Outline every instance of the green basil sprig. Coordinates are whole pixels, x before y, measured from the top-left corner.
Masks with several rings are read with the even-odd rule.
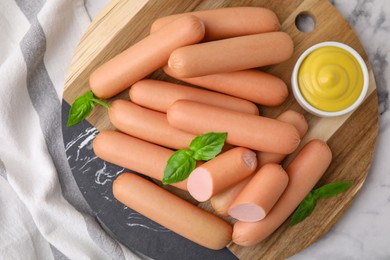
[[[213,158],[220,153],[224,145],[228,133],[219,133],[211,132],[203,135],[198,136],[193,139],[188,150],[186,149],[178,150],[168,159],[166,167],[164,171],[164,175],[162,181],[163,184],[170,184],[178,182],[185,180],[196,167],[196,161],[201,160],[207,161]]]
[[[83,95],[78,97],[73,103],[71,107],[69,112],[67,126],[72,126],[76,124],[77,124],[83,120],[91,113],[95,106],[95,102],[109,109],[109,105],[100,100],[95,98],[93,92],[89,91]]]
[[[337,182],[333,183],[327,184],[310,192],[300,204],[297,208],[293,214],[289,225],[292,226],[300,222],[310,215],[313,211],[316,205],[318,199],[323,198],[328,198],[339,194],[345,191],[352,186],[353,182]]]

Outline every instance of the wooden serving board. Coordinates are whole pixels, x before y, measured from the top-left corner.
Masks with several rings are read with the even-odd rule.
[[[353,181],[353,187],[343,194],[333,198],[319,201],[314,212],[309,218],[293,227],[288,227],[287,222],[265,241],[254,247],[241,247],[232,243],[228,248],[240,259],[281,259],[294,254],[307,247],[328,231],[348,207],[363,184],[370,166],[374,150],[378,130],[377,97],[374,77],[366,55],[358,39],[348,24],[331,4],[326,0],[292,0],[288,1],[278,0],[274,1],[260,0],[256,1],[242,0],[186,0],[182,1],[166,0],[144,0],[132,1],[112,0],[89,27],[76,49],[66,81],[64,92],[64,100],[71,105],[75,98],[88,90],[88,80],[90,73],[100,65],[112,57],[148,35],[151,23],[158,17],[195,10],[237,6],[260,6],[269,8],[276,13],[282,24],[281,30],[290,34],[294,41],[295,49],[294,56],[285,63],[261,69],[282,78],[290,87],[290,79],[293,67],[300,54],[310,46],[323,41],[337,41],[350,45],[363,57],[369,69],[370,83],[368,94],[363,104],[354,112],[344,116],[333,118],[320,118],[306,113],[297,103],[291,94],[284,104],[276,108],[260,107],[263,115],[274,117],[289,108],[303,113],[308,121],[310,130],[302,142],[301,146],[311,139],[316,138],[327,141],[333,153],[334,159],[330,167],[318,185],[336,181]],[[99,106],[87,120],[99,130],[112,129],[106,110]],[[302,13],[310,14],[316,22],[315,30],[305,33],[298,30],[295,24],[296,17]],[[164,75],[162,71],[157,71],[149,77],[169,81],[174,80]],[[114,98],[128,99],[127,91]],[[292,155],[287,160],[291,160]]]

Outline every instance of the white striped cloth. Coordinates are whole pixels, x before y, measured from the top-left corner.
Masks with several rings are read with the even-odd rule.
[[[65,77],[73,51],[90,22],[85,5],[93,10],[97,10],[96,6],[107,0],[53,0],[0,0],[0,259],[44,259],[137,259],[141,258],[113,239],[103,230],[93,216],[92,211],[79,191],[68,165],[61,133],[61,101]],[[347,214],[329,234],[293,259],[336,259],[361,259],[388,259],[389,251],[387,246],[389,225],[386,225],[389,211],[386,184],[389,169],[386,150],[389,142],[389,107],[388,82],[389,78],[388,45],[388,20],[389,6],[387,0],[379,1],[330,1],[342,10],[366,47],[376,76],[379,98],[381,132],[373,171],[369,175],[365,186]],[[370,225],[360,225],[366,222],[371,221]]]
[[[69,66],[73,51],[90,22],[83,0],[0,0],[0,259],[138,259],[140,258],[106,234],[92,216],[92,212],[76,185],[67,162],[61,131],[61,101],[66,72]]]

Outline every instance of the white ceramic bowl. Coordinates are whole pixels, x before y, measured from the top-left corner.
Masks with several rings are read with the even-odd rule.
[[[324,42],[314,45],[306,50],[298,59],[294,67],[291,80],[293,94],[299,104],[307,111],[317,116],[324,117],[331,117],[340,116],[348,113],[356,109],[363,101],[367,93],[369,84],[369,79],[367,66],[362,58],[354,49],[347,45],[342,43],[329,41],[328,42]],[[299,88],[298,83],[298,75],[299,69],[302,63],[307,56],[315,50],[326,46],[332,46],[341,48],[347,51],[354,56],[360,65],[363,73],[363,87],[360,95],[353,104],[345,109],[338,111],[333,112],[325,111],[319,109],[311,105],[303,96]]]

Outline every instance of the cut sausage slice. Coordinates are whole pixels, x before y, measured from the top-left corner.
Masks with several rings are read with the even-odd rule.
[[[234,224],[233,233],[233,242],[242,246],[251,246],[260,242],[270,235],[287,219],[300,203],[312,189],[330,165],[332,158],[331,150],[325,142],[318,140],[312,140],[306,144],[287,168],[286,171],[289,177],[289,183],[285,191],[267,216],[260,221],[253,223],[238,221]]]
[[[173,153],[173,151],[128,135],[114,131],[103,131],[97,135],[93,143],[93,149],[96,155],[103,160],[148,176],[160,181],[162,180],[167,161]],[[173,184],[172,185],[181,189],[186,190],[187,188],[187,180]]]
[[[255,174],[233,202],[228,211],[229,215],[241,221],[250,222],[255,222],[264,218],[275,204],[283,193],[288,183],[288,177],[284,169],[278,164],[269,163],[265,165]]]
[[[208,200],[212,196],[226,189],[253,173],[257,166],[256,155],[254,152],[248,149],[240,147],[236,147],[219,155],[213,159],[205,163],[201,166],[195,169],[190,175],[187,182],[187,188],[190,194],[197,200],[202,202]]]
[[[163,146],[174,149],[188,149],[191,142],[196,136],[192,134],[174,128],[168,124],[166,114],[141,107],[129,101],[117,99],[112,103],[109,109],[109,117],[113,125],[119,130],[134,137]]]
[[[214,92],[167,82],[156,80],[145,79],[137,82],[130,89],[129,94],[131,101],[139,105],[162,112],[166,112],[170,105],[171,105],[176,101],[182,99],[191,100],[224,108],[246,113],[257,115],[259,114],[258,106],[246,100]]]
[[[286,32],[270,32],[266,33],[249,35],[191,45],[179,48],[172,52],[169,58],[168,63],[173,75],[180,78],[187,78],[203,76],[212,74],[236,71],[276,64],[285,61],[291,57],[293,52],[294,46],[291,38]]]
[[[113,183],[113,196],[122,203],[150,219],[186,238],[202,246],[215,250],[222,249],[231,241],[232,227],[229,223],[206,211],[201,209],[161,188],[137,175],[129,173],[123,173]]]
[[[199,42],[204,37],[204,25],[198,17],[187,15],[168,24],[163,28],[157,32],[146,37],[99,67],[91,74],[89,82],[91,89],[96,96],[100,98],[108,98],[118,94],[133,84],[167,63],[170,54],[176,49],[180,47]]]
[[[229,215],[228,214],[228,210],[230,206],[233,202],[234,200],[240,193],[248,183],[249,183],[253,176],[249,176],[244,179],[233,186],[222,192],[218,194],[217,194],[210,199],[210,202],[214,211],[220,215],[225,216]]]
[[[287,86],[284,81],[277,77],[261,71],[252,69],[253,70],[246,70],[222,73],[189,78],[177,78],[180,80],[195,85],[212,90],[230,95],[236,97],[251,101],[255,103],[267,106],[278,106],[284,102],[288,95],[288,91]],[[164,72],[170,76],[175,77],[175,75],[168,66],[164,66]]]
[[[293,152],[299,144],[300,138],[298,131],[293,125],[273,119],[229,110],[217,107],[186,100],[179,100],[170,107],[167,112],[167,116],[169,124],[177,128],[197,135],[209,132],[227,132],[227,143],[248,148],[259,151],[287,154]]]
[[[165,26],[169,23],[185,15],[191,14],[200,18],[205,25],[206,29],[204,40],[215,40],[239,36],[279,30],[280,26],[279,20],[274,12],[268,9],[259,7],[233,7],[231,8],[223,8],[219,9],[205,10],[167,16],[158,19],[152,24],[150,32],[153,33]]]

